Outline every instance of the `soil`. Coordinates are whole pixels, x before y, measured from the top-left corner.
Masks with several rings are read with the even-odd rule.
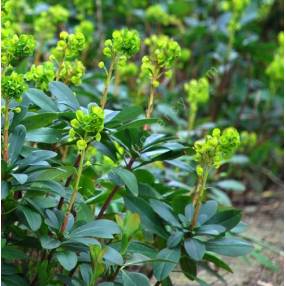
[[[203,270],[197,275],[211,285],[218,286],[228,285],[229,286],[280,286],[284,285],[283,268],[283,229],[284,225],[283,220],[283,190],[275,190],[275,192],[265,192],[259,200],[254,202],[250,205],[243,207],[237,206],[243,209],[243,221],[248,224],[248,228],[243,235],[263,243],[262,249],[262,253],[268,257],[277,267],[276,271],[271,270],[262,265],[257,261],[248,257],[244,258],[225,258],[233,270],[234,274],[219,271],[225,280],[225,284],[217,278],[207,273]],[[194,286],[198,284],[189,280],[178,270],[172,273],[171,277],[175,286]],[[236,206],[240,203],[236,202]]]

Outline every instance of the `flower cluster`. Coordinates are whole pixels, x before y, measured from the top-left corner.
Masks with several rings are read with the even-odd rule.
[[[69,11],[60,5],[54,5],[56,6],[51,6],[47,11],[43,11],[35,20],[34,24],[35,30],[37,37],[38,38],[42,41],[47,40],[49,40],[53,38],[56,32],[57,28],[58,25],[64,23],[68,20],[69,15]]]
[[[35,86],[35,87],[39,88],[43,90],[47,90],[49,82],[53,81],[55,78],[56,73],[55,72],[55,67],[53,63],[49,61],[47,61],[42,64],[38,65],[32,65],[30,71],[25,74],[25,80],[34,82]]]
[[[165,35],[153,35],[145,40],[145,44],[149,47],[149,55],[142,57],[141,74],[142,77],[147,77],[154,80],[153,85],[158,86],[159,85],[158,80],[163,71],[167,77],[171,77],[171,69],[174,65],[175,61],[181,54],[181,49],[178,43],[172,39]]]
[[[135,30],[131,30],[123,29],[121,30],[117,30],[112,33],[112,39],[109,39],[105,41],[104,45],[103,54],[108,57],[111,58],[117,58],[119,64],[125,64],[127,59],[134,55],[140,50],[140,46],[141,42],[138,32]]]
[[[235,13],[242,13],[248,5],[250,2],[250,0],[226,0],[228,1],[224,1],[220,4],[222,4],[222,9],[225,11],[229,11]]]
[[[1,57],[3,66],[15,65],[16,64],[23,59],[33,54],[35,47],[36,44],[34,39],[33,36],[29,35],[23,34],[19,36],[15,34],[11,37],[9,36],[11,35],[5,35],[5,31],[3,31],[2,36],[2,41],[1,45],[2,53]]]
[[[23,93],[28,89],[28,87],[26,83],[25,84],[24,76],[15,72],[13,72],[9,75],[7,75],[2,77],[1,86],[1,90],[3,98],[15,99],[17,101],[21,101]]]
[[[76,17],[79,19],[83,19],[87,17],[85,16],[92,16],[94,12],[94,1],[92,0],[84,0],[86,1],[78,0],[73,0],[73,3],[77,12],[76,15]]]
[[[62,64],[58,74],[59,75],[58,79],[66,83],[70,83],[74,85],[79,85],[81,84],[81,80],[84,75],[85,71],[85,67],[81,61],[77,60],[73,61],[64,61],[63,64]]]
[[[125,65],[119,66],[118,68],[118,72],[120,76],[120,78],[124,80],[125,79],[135,76],[138,72],[138,68],[136,64],[131,62],[132,63],[128,63]]]
[[[242,133],[241,131],[240,138],[241,142],[240,146],[243,148],[252,148],[256,145],[257,141],[257,134],[254,132],[243,131]]]
[[[157,4],[156,4],[148,7],[148,8],[146,11],[146,18],[148,22],[153,23],[158,23],[164,25],[162,26],[167,26],[172,24],[177,25],[175,24],[179,24],[179,19],[176,17],[172,15],[170,15],[165,11],[161,5]]]
[[[209,83],[207,79],[208,78],[202,78],[198,80],[196,80],[194,79],[189,82],[184,84],[184,88],[188,95],[188,100],[191,105],[196,105],[201,103],[205,103],[208,101],[209,97]]]
[[[198,175],[201,175],[204,169],[207,169],[213,167],[218,168],[224,161],[229,159],[234,153],[240,144],[240,137],[238,132],[235,128],[229,127],[221,133],[220,129],[216,128],[212,131],[212,135],[208,135],[202,140],[196,141],[194,145],[195,154],[194,158],[199,164],[197,170]]]
[[[77,140],[77,146],[78,150],[84,150],[87,146],[88,141],[92,139],[99,141],[101,138],[100,132],[104,129],[104,110],[99,107],[95,105],[89,105],[87,111],[79,110],[76,111],[76,118],[72,119],[70,123],[72,127],[69,132],[69,140],[72,141]]]
[[[94,26],[93,22],[92,22],[88,20],[82,20],[79,25],[75,27],[75,32],[78,33],[82,33],[84,35],[86,42],[86,43],[91,44],[94,39]]]
[[[86,46],[86,43],[85,38],[83,34],[79,32],[72,34],[67,33],[69,32],[64,31],[60,33],[60,39],[57,43],[57,44],[56,48],[52,50],[53,59],[55,59],[60,62],[64,59],[67,60],[71,60],[79,56]]]
[[[283,82],[284,76],[284,32],[280,32],[278,36],[278,42],[279,46],[274,55],[273,61],[270,63],[266,70],[266,74],[268,75],[271,80],[273,86],[275,83],[276,82]]]

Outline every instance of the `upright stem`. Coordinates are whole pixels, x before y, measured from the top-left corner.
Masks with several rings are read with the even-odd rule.
[[[3,137],[4,135],[3,144],[3,159],[7,162],[9,158],[8,154],[8,150],[9,134],[9,99],[8,96],[5,100],[5,107],[4,120],[4,124]]]
[[[156,88],[152,85],[151,84],[150,97],[149,95],[148,106],[146,112],[146,117],[147,119],[151,118],[153,112],[154,106],[155,89]],[[145,124],[144,129],[144,130],[148,130],[148,128],[149,128],[147,124]]]
[[[193,129],[196,116],[197,108],[195,104],[191,104],[190,109],[191,113],[189,117],[188,128],[189,132],[190,131]]]
[[[60,231],[62,234],[65,230],[68,222],[68,217],[71,212],[77,196],[79,185],[79,184],[83,169],[83,165],[85,156],[85,150],[83,150],[82,152],[81,150],[81,155],[80,160],[79,167],[76,178],[74,189],[68,206],[67,210],[65,214],[64,220]]]
[[[202,175],[203,176],[199,176],[198,182],[195,195],[193,202],[194,208],[195,208],[194,213],[191,224],[192,229],[193,228],[196,226],[199,213],[199,212],[204,195],[205,188],[208,175],[208,171],[206,170],[205,169]]]
[[[112,76],[113,69],[114,67],[115,61],[116,60],[112,59],[108,72],[107,77],[105,84],[104,90],[101,100],[101,107],[103,110],[106,104],[107,100],[108,91]]]
[[[119,191],[120,187],[118,186],[114,186],[114,187],[109,195],[105,201],[96,219],[101,219],[103,216],[105,212],[109,206],[115,194]],[[130,170],[131,169],[133,164],[135,160],[134,158],[130,158],[130,160],[126,167],[126,168]]]

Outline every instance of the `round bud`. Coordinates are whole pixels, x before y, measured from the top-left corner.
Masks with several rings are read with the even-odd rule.
[[[83,139],[81,139],[77,141],[77,147],[79,151],[81,151],[85,150],[87,146],[87,142]]]
[[[68,32],[64,31],[63,30],[60,34],[60,39],[65,40],[67,39],[69,35]]]
[[[101,69],[103,69],[105,65],[103,61],[101,61],[98,63],[98,67]]]

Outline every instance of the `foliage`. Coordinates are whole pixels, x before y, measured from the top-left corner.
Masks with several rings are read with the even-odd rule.
[[[178,266],[188,279],[207,285],[200,277],[200,269],[204,269],[222,279],[218,270],[233,271],[223,257],[247,255],[274,269],[255,243],[255,250],[247,237],[240,234],[245,228],[240,210],[234,208],[227,193],[232,192],[242,195],[246,189],[260,190],[270,185],[273,177],[277,179],[281,170],[282,138],[281,119],[283,52],[284,35],[279,33],[281,25],[267,22],[275,11],[275,6],[257,1],[197,1],[189,3],[180,0],[164,2],[151,5],[150,1],[79,1],[63,1],[59,4],[54,1],[7,0],[2,3],[2,194],[2,284],[7,286],[24,285],[93,285],[109,286],[150,285],[149,277],[154,277],[159,285],[172,285],[172,271]],[[273,173],[269,178],[259,171],[267,169]]]

